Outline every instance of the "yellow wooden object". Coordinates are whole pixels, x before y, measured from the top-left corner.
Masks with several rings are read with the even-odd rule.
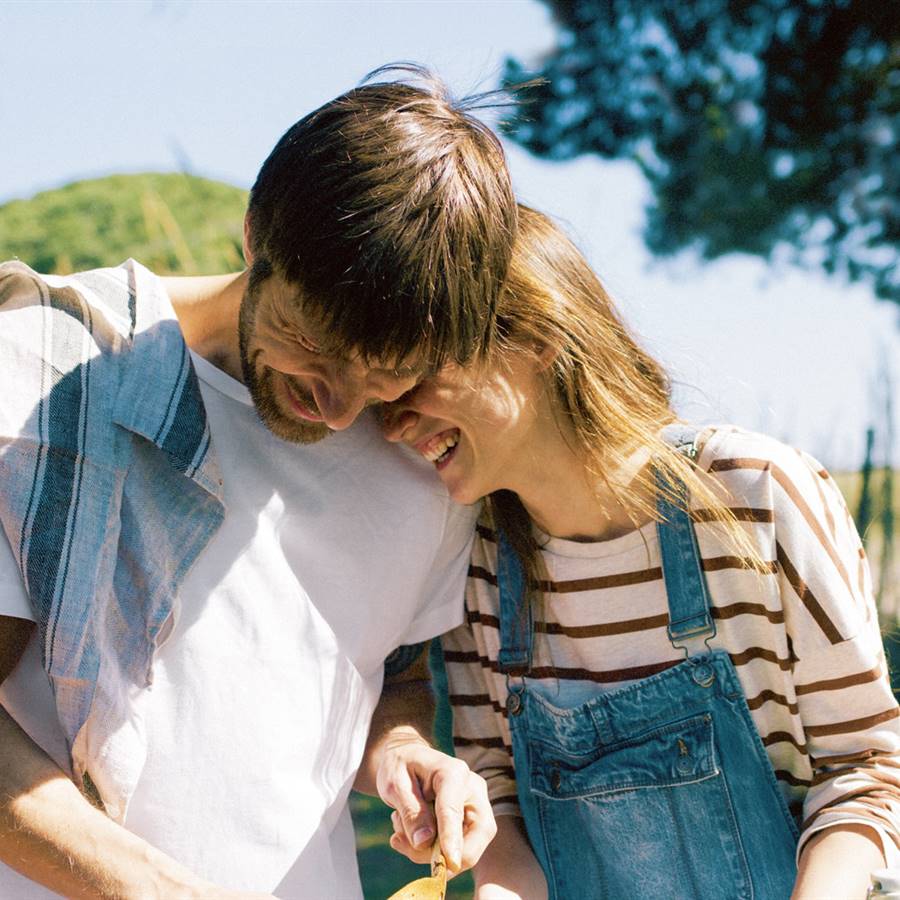
[[[440,849],[439,840],[436,839],[432,848],[431,863],[431,876],[418,879],[408,884],[392,895],[388,900],[444,900],[446,892],[447,876],[447,869],[445,861]]]

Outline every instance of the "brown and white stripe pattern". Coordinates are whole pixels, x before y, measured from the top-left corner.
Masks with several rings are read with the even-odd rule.
[[[846,821],[872,825],[881,833],[890,864],[900,864],[900,712],[890,690],[865,557],[849,513],[833,481],[816,461],[767,437],[728,427],[708,431],[698,462],[730,491],[734,512],[769,563],[768,573],[753,572],[723,539],[722,526],[695,510],[696,529],[718,631],[711,645],[730,653],[754,720],[784,796],[804,831],[801,840],[819,829]],[[549,538],[543,552],[550,578],[536,631],[534,673],[552,689],[560,679],[578,681],[602,691],[615,689],[668,668],[684,658],[666,639],[668,615],[654,526],[649,526],[613,541],[587,544]],[[458,754],[487,779],[496,814],[517,812],[508,726],[505,717],[506,684],[497,668],[498,634],[495,542],[488,526],[481,524],[475,543],[466,595],[467,623],[444,638]]]

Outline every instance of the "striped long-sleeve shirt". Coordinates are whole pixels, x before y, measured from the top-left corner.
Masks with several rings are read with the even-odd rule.
[[[864,552],[848,510],[833,480],[814,459],[767,437],[728,426],[703,432],[698,463],[728,490],[732,510],[769,565],[766,573],[751,569],[725,538],[724,527],[695,507],[692,511],[718,633],[709,646],[729,653],[781,790],[800,827],[801,845],[814,832],[839,823],[867,823],[879,832],[889,864],[900,865],[900,710],[891,692]],[[667,639],[668,613],[654,523],[616,539],[591,544],[546,537],[542,550],[550,581],[535,628],[533,675],[551,692],[574,684],[600,692],[618,688],[677,664],[684,656]],[[488,523],[482,523],[474,546],[466,594],[467,623],[443,638],[458,754],[486,779],[496,814],[516,814],[517,805],[510,736],[506,715],[506,682],[496,667],[499,647],[495,538]]]

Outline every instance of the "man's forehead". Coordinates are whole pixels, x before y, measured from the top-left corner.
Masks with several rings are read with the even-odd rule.
[[[394,354],[378,357],[371,354],[367,354],[364,348],[355,348],[349,351],[348,360],[360,362],[368,368],[388,371],[396,375],[407,377],[424,378],[433,370],[428,353],[415,350],[404,355]]]
[[[323,303],[318,302],[307,296],[299,285],[290,282],[274,272],[268,281],[272,296],[282,315],[289,319],[291,325],[303,331],[307,340],[316,345],[321,354],[350,363],[361,363],[368,368],[386,370],[408,377],[424,378],[435,369],[433,350],[425,339],[406,351],[391,350],[381,353],[366,345],[365,334],[356,334],[353,339],[335,333],[329,326],[329,314]]]
[[[288,281],[274,270],[263,283],[263,291],[268,293],[273,300],[286,309],[301,312],[304,307],[304,293],[300,285]]]

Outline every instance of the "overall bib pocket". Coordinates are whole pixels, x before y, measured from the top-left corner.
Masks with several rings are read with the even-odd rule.
[[[723,885],[728,885],[728,897],[752,897],[751,879],[727,783],[716,758],[713,715],[705,713],[658,726],[627,740],[596,748],[590,753],[574,755],[537,737],[530,744],[530,784],[546,848],[572,848],[563,854],[549,854],[560,896],[615,896],[622,885],[634,885],[634,896],[721,898]],[[585,885],[594,885],[597,889],[584,893]],[[590,834],[590,841],[578,840]]]
[[[713,744],[712,718],[707,712],[687,719],[661,725],[627,740],[596,748],[589,754],[575,754],[561,746],[555,747],[537,737],[532,745],[531,787],[535,792],[549,799],[563,799],[608,795],[645,788],[662,788],[690,784],[718,775]]]

